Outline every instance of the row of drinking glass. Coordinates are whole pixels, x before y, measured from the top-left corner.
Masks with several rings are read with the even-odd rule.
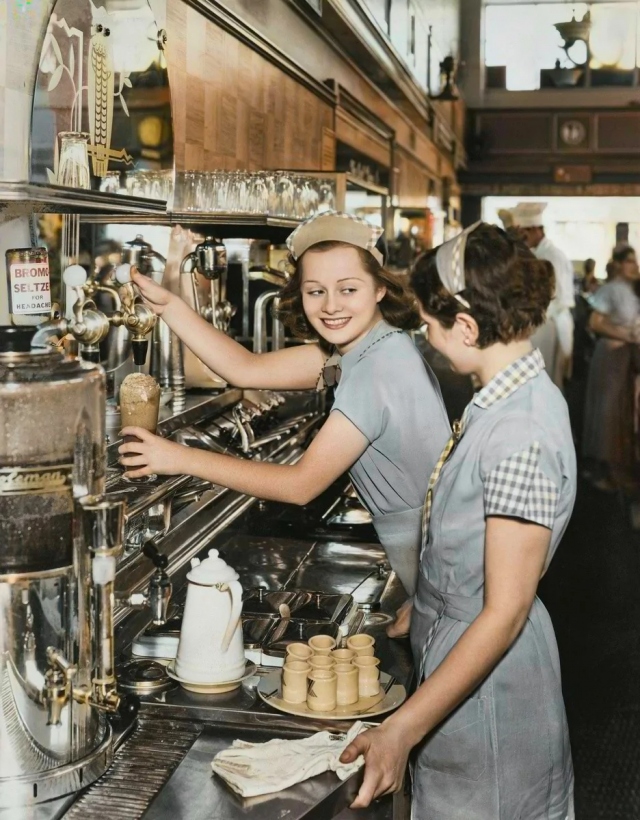
[[[203,172],[188,171],[177,173],[174,192],[173,211],[187,212],[255,214],[298,219],[305,219],[320,211],[336,208],[336,193],[334,180],[281,171],[248,172],[244,171],[217,171]]]
[[[150,199],[169,200],[173,186],[173,170],[139,170],[135,171],[125,172],[123,181],[121,172],[115,171],[110,171],[100,180],[100,191],[109,193],[122,194]]]

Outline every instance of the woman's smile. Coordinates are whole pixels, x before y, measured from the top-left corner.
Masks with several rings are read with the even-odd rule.
[[[339,318],[321,318],[322,323],[327,329],[332,330],[340,330],[344,328],[350,321],[351,317],[341,317]]]

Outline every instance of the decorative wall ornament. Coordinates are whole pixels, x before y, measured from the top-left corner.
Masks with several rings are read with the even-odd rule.
[[[103,189],[102,180],[120,173],[121,183],[118,192],[132,190],[124,178],[139,172],[173,168],[173,139],[170,92],[164,51],[166,32],[158,27],[148,0],[61,0],[57,0],[50,17],[41,51],[33,106],[31,140],[31,181],[65,184],[60,174],[60,136],[66,132],[85,133],[90,167],[90,187],[95,190]],[[152,146],[145,138],[150,120],[154,122]]]

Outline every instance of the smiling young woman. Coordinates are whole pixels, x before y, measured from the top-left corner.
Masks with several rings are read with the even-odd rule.
[[[120,446],[121,460],[131,478],[149,474],[190,474],[263,499],[306,505],[348,470],[360,499],[373,516],[373,523],[391,564],[411,597],[417,581],[421,513],[428,477],[449,434],[449,425],[437,381],[404,330],[418,326],[419,320],[414,298],[408,294],[402,282],[384,269],[376,241],[382,231],[361,220],[335,212],[326,212],[300,225],[288,240],[296,271],[282,292],[280,315],[295,334],[313,342],[265,354],[253,354],[195,314],[185,303],[148,279],[133,273],[133,279],[146,302],[208,367],[235,386],[270,389],[314,389],[337,383],[334,404],[329,417],[302,457],[294,466],[260,463],[185,447],[133,427],[122,431],[124,435],[135,435],[143,442]],[[396,628],[399,633],[408,629],[407,623]]]

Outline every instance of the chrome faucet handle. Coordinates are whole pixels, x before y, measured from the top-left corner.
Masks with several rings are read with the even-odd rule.
[[[151,540],[144,544],[142,551],[154,564],[156,570],[149,583],[147,597],[147,601],[151,609],[153,624],[161,625],[167,622],[168,611],[172,593],[172,583],[166,571],[168,564],[168,557],[164,554],[159,552]]]

